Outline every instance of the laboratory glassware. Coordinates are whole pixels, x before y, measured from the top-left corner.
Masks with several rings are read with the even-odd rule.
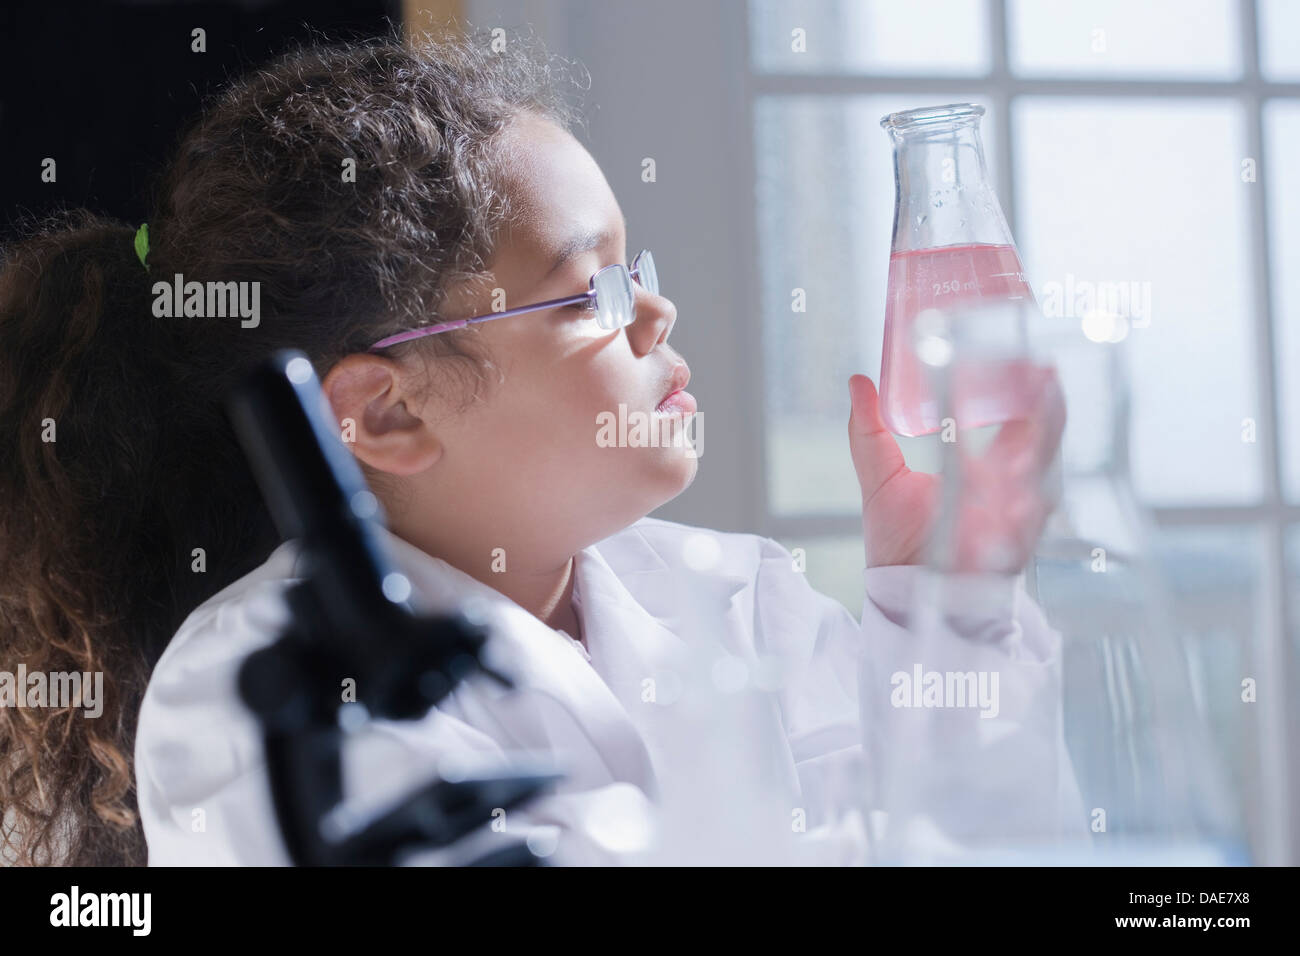
[[[880,122],[892,139],[896,191],[879,391],[883,421],[895,435],[914,437],[936,433],[943,424],[924,369],[912,350],[913,327],[918,317],[929,310],[949,311],[973,300],[1033,300],[1017,250],[989,177],[978,125],[985,109],[975,104],[951,104],[888,114]],[[998,423],[1023,414],[1027,394],[1011,368],[966,385],[963,400],[952,409],[957,425],[966,428]]]

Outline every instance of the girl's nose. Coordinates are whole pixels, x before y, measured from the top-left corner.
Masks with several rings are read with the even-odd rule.
[[[627,328],[627,333],[635,351],[639,354],[647,354],[659,344],[666,342],[676,320],[677,310],[672,301],[661,295],[652,294],[638,284],[635,288],[635,320]]]

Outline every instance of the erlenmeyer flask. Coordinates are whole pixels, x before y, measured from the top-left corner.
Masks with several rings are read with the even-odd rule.
[[[942,422],[937,403],[913,348],[913,324],[927,310],[947,311],[975,300],[1033,300],[1015,245],[988,176],[978,124],[985,108],[971,104],[952,104],[889,114],[880,121],[893,140],[896,197],[879,389],[883,422],[897,435],[916,437],[939,431]],[[962,428],[994,424],[1022,416],[1023,398],[1013,376],[997,375],[964,392],[971,404],[959,407]]]

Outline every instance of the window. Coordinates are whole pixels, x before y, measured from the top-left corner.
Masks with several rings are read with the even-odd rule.
[[[878,119],[896,109],[959,101],[983,103],[985,154],[1031,281],[1039,295],[1049,281],[1133,282],[1149,292],[1150,319],[1105,357],[1081,352],[1062,371],[1071,410],[1066,459],[1079,495],[1072,503],[1103,539],[1144,544],[1174,600],[1172,632],[1238,799],[1257,862],[1294,864],[1299,857],[1291,791],[1300,714],[1300,628],[1300,428],[1300,333],[1300,223],[1300,183],[1285,172],[1300,154],[1300,8],[1287,0],[909,0],[908,4],[857,0],[749,0],[747,96],[754,144],[753,187],[763,365],[762,532],[808,552],[809,582],[855,609],[862,601],[860,575],[836,570],[860,540],[860,498],[845,438],[849,374],[878,375],[893,201],[890,146]],[[1151,534],[1138,537],[1106,475],[1115,469],[1151,521]],[[1256,703],[1242,702],[1242,680],[1256,681]]]

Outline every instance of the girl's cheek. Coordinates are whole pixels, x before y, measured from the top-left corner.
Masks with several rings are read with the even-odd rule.
[[[611,331],[601,328],[594,318],[586,317],[579,317],[563,330],[565,334],[577,339],[590,340],[609,338],[617,334],[617,331]]]

